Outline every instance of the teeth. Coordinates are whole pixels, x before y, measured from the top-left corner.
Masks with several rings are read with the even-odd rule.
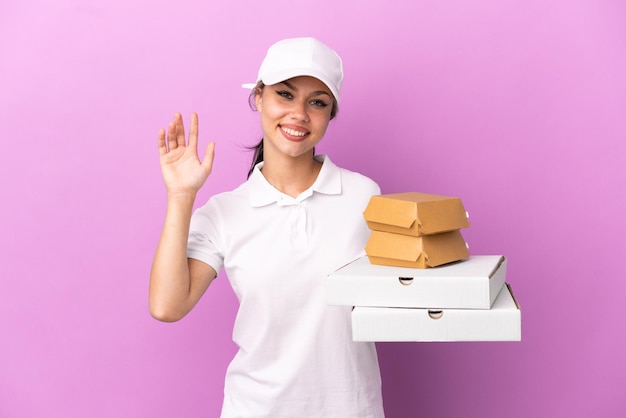
[[[283,127],[282,126],[283,131],[290,135],[294,136],[298,136],[301,137],[305,136],[306,132],[298,131],[291,129]]]

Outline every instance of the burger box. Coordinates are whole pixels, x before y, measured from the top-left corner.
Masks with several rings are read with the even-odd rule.
[[[327,303],[331,305],[385,307],[428,308],[489,309],[505,282],[507,259],[499,255],[474,255],[465,260],[443,266],[427,269],[422,269],[375,265],[370,263],[366,255],[359,258],[328,275],[326,279]]]
[[[355,307],[351,313],[353,341],[400,342],[492,341],[521,341],[521,310],[513,295],[510,286],[506,284],[490,309],[427,309],[405,308]]]
[[[372,230],[364,251],[372,264],[416,268],[429,268],[460,260],[467,259],[470,255],[464,238],[459,230],[455,230],[432,235],[414,236],[404,235]]]
[[[369,228],[373,231],[381,231],[414,236],[429,235],[469,227],[468,215],[459,198],[416,192],[388,194],[372,196],[363,214]]]

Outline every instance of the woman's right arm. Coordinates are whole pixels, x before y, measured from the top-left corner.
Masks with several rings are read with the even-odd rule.
[[[191,217],[196,194],[211,173],[214,154],[214,144],[210,143],[207,147],[204,160],[200,162],[197,152],[198,130],[198,116],[194,113],[191,117],[189,143],[186,144],[184,129],[181,115],[177,113],[165,132],[162,128],[157,135],[161,169],[167,192],[167,208],[163,228],[155,254],[150,275],[149,306],[151,315],[158,320],[170,322],[179,320],[193,308],[217,274],[213,268],[200,261],[187,258],[187,244]]]

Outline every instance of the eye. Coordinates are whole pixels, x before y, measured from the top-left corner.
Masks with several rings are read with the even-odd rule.
[[[323,108],[328,106],[328,103],[325,101],[321,99],[315,99],[310,102],[313,106]]]
[[[289,92],[285,90],[276,90],[276,93],[281,97],[286,99],[290,99],[293,98],[293,95]]]

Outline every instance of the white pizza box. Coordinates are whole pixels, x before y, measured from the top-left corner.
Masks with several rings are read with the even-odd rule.
[[[507,259],[500,255],[475,255],[465,260],[427,269],[387,266],[371,264],[366,256],[361,257],[330,274],[326,280],[326,291],[327,303],[331,305],[421,308],[489,309],[504,285],[506,273]]]
[[[491,309],[443,309],[439,310],[407,308],[354,307],[352,311],[352,329],[354,341],[397,342],[440,342],[483,341],[521,341],[521,310],[513,295],[510,286],[506,284],[498,296]]]

